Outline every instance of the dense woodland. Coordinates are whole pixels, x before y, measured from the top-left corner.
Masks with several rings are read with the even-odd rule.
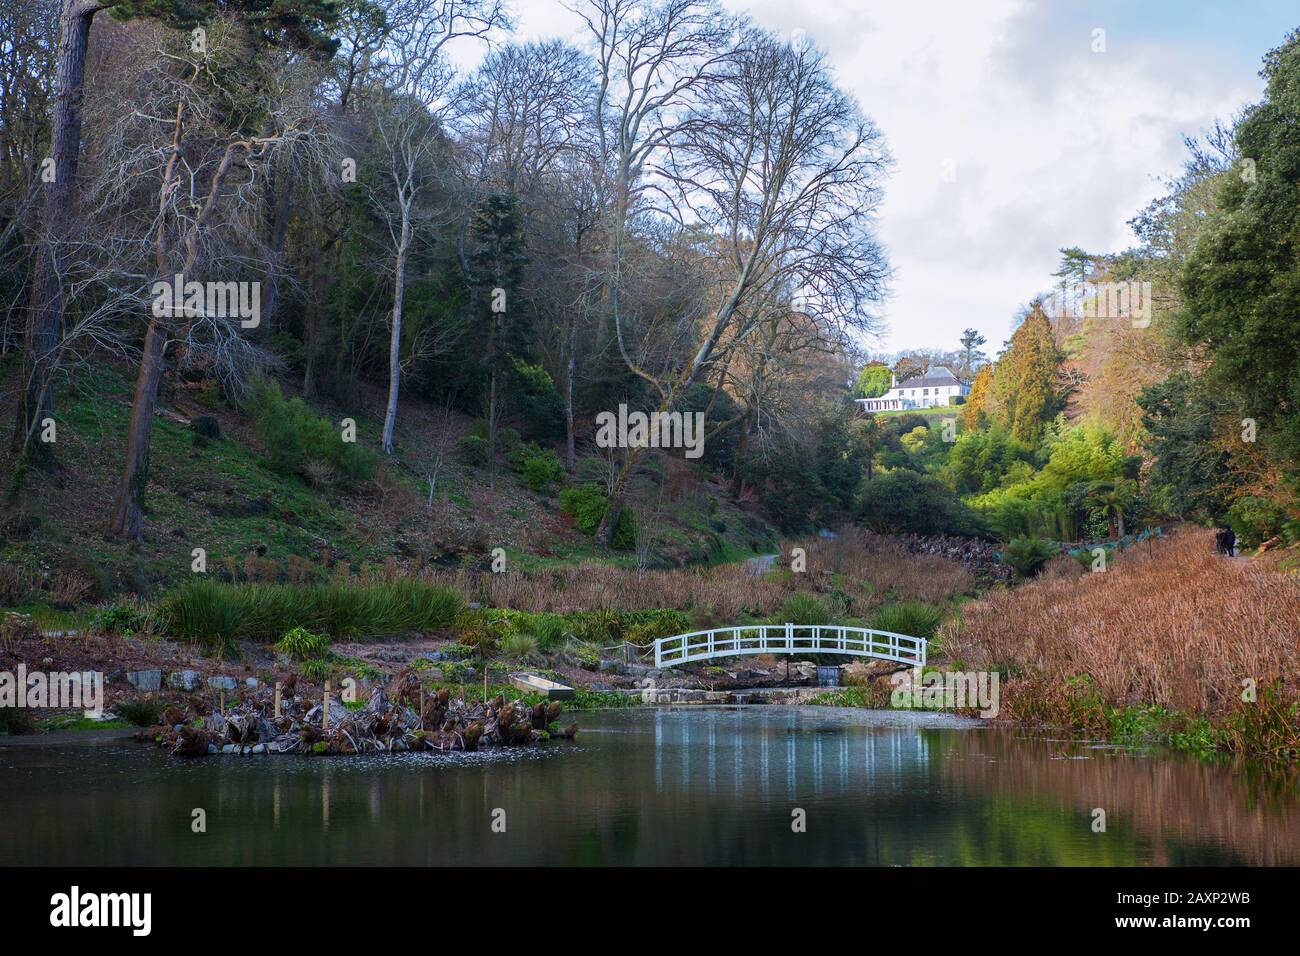
[[[51,481],[68,487],[58,429],[76,427],[75,408],[105,400],[108,379],[129,387],[130,418],[112,447],[112,494],[82,503],[113,539],[149,538],[151,490],[162,458],[153,438],[182,400],[212,413],[183,415],[199,449],[235,415],[270,472],[321,493],[350,494],[387,475],[432,510],[450,470],[488,487],[519,487],[554,500],[598,548],[637,549],[637,516],[663,499],[665,456],[635,447],[611,455],[593,444],[595,415],[617,407],[706,413],[706,446],[693,477],[789,535],[855,521],[875,531],[1000,538],[1032,564],[1058,542],[1093,543],[1180,521],[1231,525],[1245,547],[1300,541],[1296,459],[1300,451],[1299,231],[1300,39],[1294,34],[1264,58],[1265,98],[1204,139],[1189,139],[1186,169],[1131,224],[1138,244],[1120,252],[1063,249],[1055,286],[1033,291],[1000,348],[973,331],[934,350],[872,356],[890,270],[873,228],[892,159],[869,111],[838,87],[823,53],[696,0],[584,0],[582,42],[516,42],[508,10],[496,0],[34,0],[0,6],[0,291],[5,394],[12,409],[6,539],[21,540],[24,520]],[[941,414],[864,415],[851,400],[938,363],[973,382],[968,401]],[[203,308],[157,309],[155,285],[178,276],[207,283],[257,283],[257,322]],[[1048,294],[1081,307],[1094,284],[1151,283],[1151,321],[1059,315],[1044,305]],[[482,54],[468,73],[448,53],[469,48]]]

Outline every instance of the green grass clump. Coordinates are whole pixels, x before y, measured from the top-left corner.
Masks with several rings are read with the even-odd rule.
[[[536,653],[539,645],[537,639],[530,635],[517,633],[508,636],[501,642],[500,649],[501,653],[505,658],[520,661],[526,660]]]
[[[91,630],[104,634],[132,635],[148,628],[150,621],[148,611],[128,602],[120,602],[99,610],[91,620],[89,625]]]
[[[1060,552],[1055,543],[1045,539],[1021,537],[1009,540],[1001,555],[1001,560],[1012,567],[1021,577],[1029,577],[1036,573],[1051,558]]]
[[[878,610],[872,622],[872,627],[878,630],[928,639],[933,637],[943,619],[943,613],[941,609],[932,605],[917,601],[908,601],[882,607]]]
[[[303,661],[322,658],[327,654],[329,647],[329,639],[324,635],[314,633],[302,627],[295,627],[286,632],[275,646],[276,650],[294,660]]]
[[[795,593],[786,598],[779,612],[780,623],[790,623],[804,625],[823,625],[835,623],[825,603],[815,595],[804,593]]]
[[[138,727],[146,727],[161,723],[163,710],[162,702],[158,698],[140,697],[135,699],[121,701],[113,707],[114,713],[125,722]]]
[[[209,580],[190,581],[166,594],[157,606],[157,615],[164,631],[173,638],[218,644],[239,636],[270,643],[296,627],[340,638],[358,637],[451,627],[464,604],[460,596],[452,589],[409,578],[388,581],[308,584],[222,584]]]
[[[565,710],[583,710],[630,707],[639,704],[639,699],[634,695],[611,691],[590,690],[576,687],[574,697],[562,703]]]
[[[808,704],[814,706],[824,706],[858,708],[863,708],[874,705],[866,689],[859,686],[851,686],[832,691],[826,691],[809,698]]]

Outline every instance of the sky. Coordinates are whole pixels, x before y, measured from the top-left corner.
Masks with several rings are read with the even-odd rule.
[[[992,353],[1009,337],[1015,316],[1034,295],[1051,287],[1061,247],[1079,246],[1090,252],[1117,252],[1135,243],[1126,221],[1162,190],[1160,178],[1176,175],[1184,157],[1183,135],[1197,135],[1260,98],[1264,82],[1257,76],[1262,56],[1300,23],[1300,8],[1291,0],[859,0],[723,0],[726,6],[782,36],[798,29],[827,52],[839,82],[883,132],[894,160],[877,224],[893,273],[879,338],[864,344],[878,352],[895,352],[912,348],[955,349],[963,329],[973,326],[987,338]],[[578,19],[557,0],[512,0],[520,39],[582,38]]]

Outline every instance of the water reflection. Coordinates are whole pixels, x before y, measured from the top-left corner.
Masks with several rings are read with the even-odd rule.
[[[753,707],[584,713],[579,739],[538,750],[466,755],[395,755],[351,759],[229,758],[180,763],[139,745],[0,748],[0,864],[555,864],[1128,864],[1300,863],[1300,807],[1295,776],[1053,742],[980,726],[973,729],[936,715],[873,715],[858,711]],[[208,810],[208,833],[191,833],[191,811]],[[1091,832],[1091,810],[1107,809],[1107,833]],[[806,811],[807,832],[792,832],[792,811]],[[506,833],[490,829],[495,809],[506,811]]]

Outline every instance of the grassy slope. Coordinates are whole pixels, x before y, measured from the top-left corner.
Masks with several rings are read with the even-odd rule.
[[[209,571],[243,566],[251,551],[264,550],[264,560],[285,564],[291,556],[357,565],[395,559],[406,562],[431,561],[447,565],[484,563],[494,547],[504,547],[514,569],[584,560],[631,564],[631,554],[602,552],[560,512],[556,495],[537,495],[519,485],[508,468],[502,468],[493,489],[485,473],[450,460],[444,465],[433,512],[426,510],[427,485],[423,476],[436,409],[406,398],[399,413],[396,454],[370,481],[353,488],[314,488],[300,478],[272,473],[249,423],[236,412],[184,387],[167,397],[155,422],[145,541],[134,545],[108,537],[104,531],[122,465],[131,391],[124,370],[100,364],[60,391],[55,467],[29,475],[19,496],[8,501],[0,515],[0,561],[44,572],[70,570],[91,584],[86,599],[99,600],[118,590],[149,593],[189,573],[192,548],[206,548]],[[735,506],[706,482],[695,481],[687,491],[663,503],[656,525],[655,552],[668,563],[730,559],[771,549],[776,537],[761,516]],[[359,391],[357,407],[316,406],[316,411],[335,421],[349,415],[357,420],[359,441],[377,447],[382,397],[373,388]],[[222,438],[197,448],[187,419],[211,413],[221,421]],[[11,355],[0,362],[0,402],[11,408],[18,364]],[[14,466],[6,448],[0,455],[6,481]],[[14,597],[0,594],[0,603],[23,603]]]

